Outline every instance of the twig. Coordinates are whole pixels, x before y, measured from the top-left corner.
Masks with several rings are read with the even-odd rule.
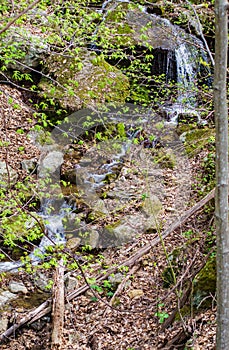
[[[209,56],[213,67],[214,67],[215,64],[213,56],[210,50],[206,40],[203,34],[202,27],[201,23],[200,22],[199,17],[194,6],[188,1],[190,0],[186,0],[187,3],[190,7],[194,13],[194,14],[196,18],[198,27],[198,32],[200,33],[198,33],[203,41],[204,44]]]
[[[116,298],[118,294],[120,294],[123,289],[125,286],[127,281],[130,277],[132,275],[139,269],[139,267],[138,265],[134,265],[133,267],[128,273],[118,286],[118,287],[111,299],[109,304],[110,304],[111,307],[113,304],[114,299]],[[108,308],[108,306],[104,312],[104,317],[107,314]]]
[[[41,1],[39,0],[37,0],[35,1],[24,10],[17,15],[16,16],[16,17],[11,20],[11,21],[7,23],[7,25],[0,30],[0,34],[2,34],[4,32],[13,24],[22,16],[25,14],[36,5]]]
[[[32,323],[51,311],[51,298],[34,310],[28,313],[26,317],[22,318],[18,323],[12,326],[0,335],[0,342],[4,341],[7,338],[26,323]],[[158,237],[144,247],[140,249],[128,259],[124,261],[119,265],[111,268],[107,270],[106,274],[101,273],[96,279],[96,283],[100,282],[108,278],[110,274],[114,272],[123,266],[133,266],[139,259],[150,251],[152,247],[160,243],[160,238]],[[162,235],[163,239],[164,239],[175,230],[182,226],[183,223],[199,210],[207,203],[214,198],[215,190],[214,188],[212,191],[196,204],[182,215],[180,219],[175,221]],[[67,295],[67,300],[68,302],[77,297],[89,289],[89,285],[86,284],[79,288],[75,291],[71,292]]]

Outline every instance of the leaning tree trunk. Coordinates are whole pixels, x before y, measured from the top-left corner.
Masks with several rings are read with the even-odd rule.
[[[229,242],[228,219],[228,116],[227,103],[226,84],[227,62],[228,34],[227,2],[224,0],[215,0],[215,22],[216,26],[215,39],[215,64],[214,87],[215,120],[216,128],[216,186],[215,207],[217,242],[217,350],[222,350],[229,349]]]

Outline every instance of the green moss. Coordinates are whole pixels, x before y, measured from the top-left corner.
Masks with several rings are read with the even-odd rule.
[[[184,247],[179,247],[175,249],[174,249],[170,255],[169,253],[169,259],[170,265],[167,266],[162,273],[163,285],[166,288],[175,283],[173,273],[176,274],[181,269],[184,262],[184,260],[183,251]],[[172,268],[173,270],[174,271],[172,273]]]
[[[215,296],[214,295],[216,291],[216,260],[215,256],[211,256],[208,260],[206,264],[196,277],[193,283],[193,291],[192,302],[194,307],[197,307],[206,308],[212,305],[212,300],[211,295]]]
[[[191,310],[192,312],[190,305],[186,305],[180,310],[180,314],[179,312],[177,312],[175,317],[175,321],[181,321],[181,317],[180,316],[184,317],[182,318],[186,317],[190,317],[191,315]]]
[[[86,50],[81,50],[77,57],[73,55],[65,57],[55,54],[47,58],[45,62],[45,67],[58,83],[55,87],[54,84],[46,79],[42,79],[39,85],[42,91],[41,95],[47,98],[57,100],[63,108],[68,108],[74,110],[90,105],[99,104],[112,101],[113,102],[124,103],[129,94],[129,82],[127,77],[120,72],[117,68],[110,65],[106,62],[102,56],[98,56],[93,53]]]
[[[166,151],[162,149],[163,150],[158,150],[157,154],[154,157],[154,162],[158,164],[163,168],[174,169],[176,165],[176,157],[174,153],[168,151],[167,149]]]
[[[113,8],[111,8],[107,15],[103,26],[99,27],[98,36],[104,37],[104,32],[108,31],[107,32],[109,36],[107,39],[114,45],[121,46],[128,46],[136,44],[136,40],[134,39],[134,35],[129,34],[134,34],[134,30],[127,22],[126,18],[129,11],[134,9],[137,5],[130,3],[124,3],[124,2]]]
[[[121,220],[116,221],[115,223],[106,225],[104,228],[104,230],[105,228],[107,232],[113,234],[113,230],[118,227],[120,226],[121,222]]]
[[[209,138],[214,137],[215,133],[215,129],[203,128],[205,129],[195,129],[182,135],[185,140],[184,145],[187,153],[189,157],[193,157],[206,147],[207,143],[208,145]]]

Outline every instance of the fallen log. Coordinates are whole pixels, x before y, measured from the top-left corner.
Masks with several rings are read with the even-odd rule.
[[[197,203],[193,207],[188,210],[177,220],[173,223],[163,232],[162,232],[161,236],[154,239],[149,243],[135,253],[130,257],[117,266],[111,268],[107,270],[106,274],[101,273],[96,279],[96,283],[104,280],[108,278],[111,273],[113,273],[121,267],[124,266],[132,267],[139,259],[150,251],[152,247],[156,246],[161,240],[167,237],[174,231],[179,228],[193,215],[212,199],[214,198],[215,192],[215,188],[212,191]],[[45,315],[51,312],[51,306],[52,300],[50,297],[46,302],[42,303],[39,307],[31,311],[17,323],[13,325],[0,335],[0,343],[7,339],[10,335],[15,333],[15,331],[27,323],[31,324]],[[91,287],[87,284],[86,284],[74,291],[69,293],[66,297],[68,302],[80,295],[89,289]]]
[[[60,259],[59,264],[56,269],[54,276],[53,292],[52,313],[52,325],[53,323],[52,335],[51,350],[61,350],[62,348],[63,331],[64,325],[65,298],[64,291],[64,272],[65,268],[64,266],[63,259]]]

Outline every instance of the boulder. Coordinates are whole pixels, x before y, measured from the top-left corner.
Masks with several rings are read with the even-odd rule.
[[[0,292],[0,308],[4,307],[7,304],[12,300],[16,299],[17,297],[17,295],[9,291],[4,291]]]
[[[70,109],[74,111],[86,106],[93,106],[94,104],[108,102],[125,102],[126,97],[129,95],[129,82],[127,77],[123,74],[117,68],[112,66],[101,57],[85,49],[81,49],[77,55],[62,56],[58,54],[53,54],[46,58],[44,62],[44,67],[54,78],[57,81],[58,85],[54,86],[52,82],[43,78],[39,84],[40,89],[44,91],[40,94],[54,99],[60,103],[61,107]]]
[[[63,153],[60,151],[51,151],[41,160],[38,169],[39,177],[42,178],[49,176],[55,175],[56,172],[60,173],[60,169],[61,165],[63,162]]]
[[[24,73],[27,72],[31,72],[30,67],[34,69],[38,67],[41,63],[42,55],[48,51],[48,45],[45,41],[44,37],[40,35],[34,34],[30,31],[28,27],[26,29],[22,27],[23,28],[11,26],[6,32],[6,34],[3,38],[2,43],[0,47],[0,53],[2,47],[4,50],[4,46],[7,45],[7,47],[11,46],[11,50],[17,52],[17,62],[13,59],[8,62],[7,67],[16,70]]]
[[[27,294],[28,292],[27,288],[25,286],[22,282],[15,281],[11,281],[9,284],[9,288],[10,292],[15,293],[15,294],[20,293]]]
[[[79,246],[81,242],[81,238],[77,237],[75,237],[68,239],[68,240],[66,244],[66,248],[72,251],[73,252],[75,252]]]
[[[7,165],[5,161],[0,161],[0,188],[6,188],[13,185],[17,182],[18,176],[17,172],[11,167],[12,166]]]
[[[28,172],[28,174],[32,172],[35,172],[37,165],[37,160],[34,158],[30,159],[26,159],[22,161],[21,160],[21,165],[22,169],[26,171],[27,174]]]

